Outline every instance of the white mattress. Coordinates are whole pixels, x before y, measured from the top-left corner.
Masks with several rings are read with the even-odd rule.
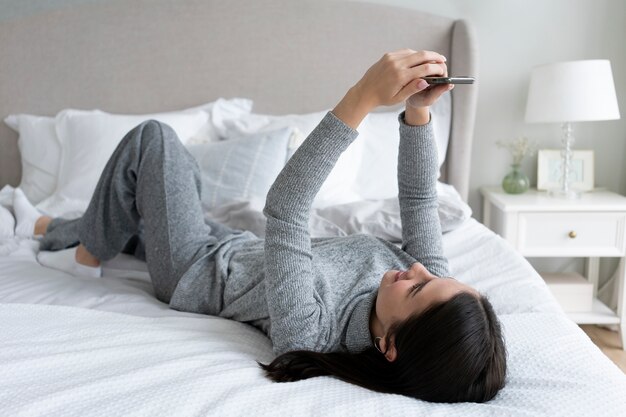
[[[471,218],[455,230],[444,235],[444,245],[454,276],[488,295],[503,323],[508,352],[507,386],[488,404],[434,404],[394,395],[375,393],[325,376],[294,383],[273,383],[264,378],[255,361],[269,361],[273,357],[269,338],[250,326],[219,318],[175,311],[155,299],[143,264],[120,256],[105,266],[103,279],[78,278],[39,266],[34,258],[38,246],[31,240],[6,240],[0,244],[0,385],[1,415],[36,416],[40,415],[87,416],[135,415],[140,416],[250,415],[261,416],[319,415],[390,416],[626,416],[626,376],[562,313],[540,277],[507,243]]]

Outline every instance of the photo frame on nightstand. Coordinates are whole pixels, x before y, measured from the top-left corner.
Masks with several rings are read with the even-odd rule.
[[[538,151],[537,176],[537,190],[546,190],[560,188],[561,182],[561,169],[562,159],[561,150],[546,149]],[[591,191],[594,187],[594,150],[576,150],[572,152],[572,165],[570,174],[572,179],[571,186],[581,191]]]

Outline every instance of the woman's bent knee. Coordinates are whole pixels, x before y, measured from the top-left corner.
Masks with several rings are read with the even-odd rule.
[[[167,143],[176,146],[183,146],[173,128],[167,124],[156,120],[147,120],[134,127],[122,140],[121,146],[127,146],[132,143],[139,148],[146,150],[149,148],[156,149],[162,149],[161,146],[154,147],[154,145]]]
[[[146,135],[152,137],[157,137],[166,140],[178,139],[177,135],[173,128],[167,124],[156,120],[151,119],[143,122],[136,127],[142,132],[142,135]]]

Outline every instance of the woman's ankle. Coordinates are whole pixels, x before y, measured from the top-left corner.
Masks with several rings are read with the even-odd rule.
[[[48,227],[53,218],[49,216],[41,216],[36,220],[34,228],[34,235],[45,235]]]
[[[81,243],[77,248],[75,258],[76,262],[82,265],[93,267],[96,267],[100,266],[100,260],[92,255]]]

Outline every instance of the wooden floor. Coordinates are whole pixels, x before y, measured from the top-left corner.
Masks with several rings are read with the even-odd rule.
[[[580,325],[582,329],[601,350],[626,374],[626,351],[621,349],[621,344],[618,337],[618,333],[593,325]]]

